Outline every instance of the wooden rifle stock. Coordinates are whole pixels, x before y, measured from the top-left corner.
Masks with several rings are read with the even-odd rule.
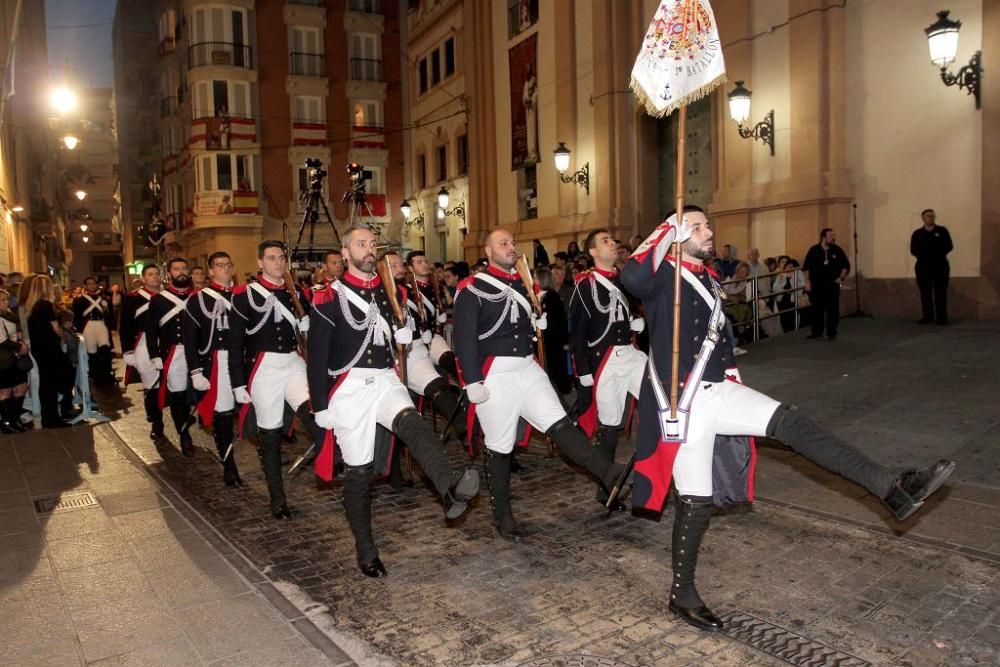
[[[534,282],[526,255],[522,255],[517,261],[515,268],[528,292],[528,295],[537,316],[542,316],[543,312],[540,302],[534,288]],[[544,342],[543,331],[536,327],[537,347],[537,356],[538,362],[544,369],[545,363]]]
[[[398,327],[404,327],[407,323],[396,293],[396,283],[393,277],[388,255],[376,263],[376,271],[380,278],[391,308],[396,319]],[[406,345],[397,344],[397,361],[399,365],[397,371],[402,382],[406,385]]]
[[[437,313],[443,313],[444,309],[441,297],[440,285],[436,273],[436,269],[432,267],[429,277],[434,295],[435,305]],[[442,334],[443,332],[443,325],[435,321],[435,326],[437,333]]]
[[[290,272],[286,271],[284,274],[284,281],[285,287],[291,297],[296,316],[301,321],[305,316],[305,312]],[[307,362],[308,358],[307,342],[305,337],[296,327],[294,332],[296,337],[298,347],[301,355]]]

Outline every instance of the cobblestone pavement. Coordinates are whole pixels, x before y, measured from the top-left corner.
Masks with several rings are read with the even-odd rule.
[[[290,524],[277,524],[269,516],[263,479],[251,445],[241,442],[236,454],[247,489],[225,489],[209,435],[199,431],[194,437],[200,449],[193,460],[182,458],[175,448],[154,449],[147,437],[137,390],[127,392],[131,404],[113,426],[156,475],[166,480],[361,665],[575,664],[567,656],[598,656],[592,664],[658,665],[744,665],[805,664],[806,655],[843,654],[808,664],[951,665],[1000,663],[1000,559],[992,559],[989,543],[960,554],[967,526],[958,526],[949,543],[896,538],[875,505],[857,491],[827,487],[829,480],[784,450],[763,448],[760,466],[763,492],[775,501],[717,515],[706,537],[699,569],[699,589],[716,611],[751,617],[778,627],[757,635],[766,639],[787,630],[819,645],[788,638],[769,641],[773,657],[730,636],[702,634],[668,615],[664,592],[669,578],[670,510],[658,522],[620,514],[605,520],[594,500],[594,484],[535,441],[520,457],[527,470],[514,477],[514,512],[530,534],[521,546],[497,539],[490,524],[487,498],[482,497],[461,526],[445,528],[440,504],[424,483],[397,493],[384,485],[376,487],[375,534],[390,577],[371,581],[358,573],[337,487],[320,484],[307,472],[286,482],[298,519]],[[854,354],[845,373],[860,372],[868,362],[864,353]],[[984,510],[971,520],[996,529],[999,521]],[[979,486],[983,506],[996,501],[990,486]],[[917,357],[899,369],[904,382],[910,382]],[[867,325],[850,322],[843,326],[842,339]],[[831,494],[810,505],[813,487]],[[464,458],[454,443],[448,449],[456,464]],[[288,446],[289,458],[305,449],[303,443]],[[750,352],[764,358],[764,343]],[[936,511],[961,498],[948,498]],[[796,401],[810,400],[800,389]]]

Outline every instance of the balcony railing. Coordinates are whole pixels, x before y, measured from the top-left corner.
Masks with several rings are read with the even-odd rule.
[[[160,99],[160,115],[162,119],[172,114],[177,108],[177,98],[170,96]]]
[[[381,14],[381,4],[380,0],[349,0],[348,6],[349,10],[359,12],[373,14]]]
[[[382,81],[382,60],[363,58],[350,58],[351,80],[360,81]]]
[[[201,42],[189,46],[189,68],[205,66],[232,66],[253,69],[252,54],[251,46],[227,42]]]
[[[291,74],[300,76],[325,77],[325,56],[321,54],[295,52],[291,52]]]

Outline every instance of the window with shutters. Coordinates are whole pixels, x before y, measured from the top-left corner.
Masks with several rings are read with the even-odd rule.
[[[293,122],[304,123],[325,124],[324,102],[323,98],[315,96],[304,96],[298,95],[293,97]]]
[[[357,127],[378,128],[382,128],[382,107],[381,102],[373,100],[356,100],[353,104],[353,126]]]

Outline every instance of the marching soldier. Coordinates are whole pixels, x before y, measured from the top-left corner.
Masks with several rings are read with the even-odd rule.
[[[485,437],[485,463],[495,526],[502,537],[514,542],[520,542],[523,535],[512,515],[510,496],[511,456],[521,418],[550,437],[573,462],[584,467],[610,489],[623,467],[605,460],[568,416],[545,372],[533,357],[533,329],[545,330],[545,314],[536,319],[529,302],[527,291],[516,270],[517,255],[513,236],[505,229],[495,229],[487,237],[485,247],[488,263],[486,270],[462,281],[455,298],[455,349],[462,383],[471,404],[469,422],[477,415]]]
[[[172,420],[179,436],[182,454],[189,457],[194,455],[193,441],[188,430],[191,424],[187,393],[189,381],[182,336],[183,313],[191,290],[191,281],[186,260],[182,258],[175,258],[168,261],[166,267],[169,280],[168,286],[151,298],[145,327],[147,349],[153,367],[161,372],[158,396],[158,404],[160,411],[169,403]]]
[[[344,271],[344,259],[341,251],[336,249],[331,249],[324,254],[322,265],[317,273],[314,289],[318,289],[341,278]]]
[[[597,432],[597,449],[607,461],[613,461],[620,431],[623,427],[624,413],[628,395],[638,398],[647,358],[632,342],[632,334],[642,332],[646,324],[642,317],[633,317],[628,299],[615,265],[617,258],[617,243],[605,229],[591,231],[585,241],[585,250],[593,260],[594,268],[579,275],[570,301],[571,343],[574,367],[584,393],[590,396],[589,406],[580,416],[579,425],[589,437]],[[603,504],[608,500],[604,487],[598,487],[597,500]],[[619,502],[615,509],[624,510],[624,506]]]
[[[127,366],[124,386],[128,385],[133,372],[137,373],[143,386],[146,418],[151,425],[150,437],[155,443],[163,440],[163,414],[159,404],[158,393],[155,389],[159,380],[159,372],[153,365],[149,355],[149,349],[145,341],[146,333],[146,323],[149,316],[150,301],[162,288],[159,267],[153,264],[144,267],[141,276],[142,286],[126,295],[123,301],[120,323],[120,336],[124,362]]]
[[[715,504],[752,501],[753,443],[736,446],[731,436],[769,437],[780,441],[808,459],[855,482],[882,499],[899,521],[908,518],[952,474],[954,462],[942,460],[924,470],[895,470],[882,466],[795,410],[741,384],[734,361],[732,332],[726,325],[721,289],[704,262],[712,256],[712,232],[703,211],[695,206],[685,207],[681,225],[673,215],[656,229],[634,252],[622,272],[622,284],[634,295],[642,299],[650,327],[650,354],[641,392],[633,505],[660,512],[672,477],[678,496],[672,539],[673,583],[668,607],[672,613],[701,630],[720,631],[722,624],[700,597],[693,583],[699,548]],[[683,244],[681,266],[682,287],[678,377],[683,379],[676,420],[671,419],[669,402],[674,310],[673,301],[676,260],[667,255],[676,235]]]
[[[412,332],[407,326],[393,327],[393,316],[385,287],[376,273],[375,236],[366,228],[351,228],[343,237],[343,251],[348,265],[342,278],[314,294],[315,325],[309,341],[309,382],[317,426],[331,430],[345,465],[343,503],[355,540],[358,566],[364,575],[377,578],[387,574],[373,539],[371,521],[371,481],[376,472],[382,472],[390,457],[389,431],[404,442],[445,503],[445,519],[456,519],[467,510],[469,501],[478,494],[479,474],[471,467],[458,476],[449,464],[439,441],[414,407],[407,390],[394,371],[393,347],[412,343]],[[323,479],[331,477],[332,443],[327,443],[317,460],[317,471]],[[401,302],[403,293],[394,285],[389,288]]]
[[[223,481],[229,487],[240,487],[243,483],[238,472],[232,446],[234,442],[235,402],[230,381],[227,346],[233,295],[233,262],[226,252],[215,252],[208,259],[210,281],[188,300],[183,325],[184,351],[193,389],[201,393],[197,406],[204,426],[212,428],[216,447],[223,464]]]
[[[111,318],[109,305],[98,285],[96,278],[89,276],[84,280],[84,292],[73,301],[74,326],[83,337],[89,359],[90,376],[96,384],[107,385],[114,383],[111,354],[111,342],[109,325]]]
[[[415,294],[411,300],[409,307],[420,331],[422,344],[426,347],[430,359],[434,365],[442,368],[457,379],[457,370],[454,353],[444,338],[438,331],[447,321],[447,314],[444,310],[444,304],[440,294],[436,294],[430,277],[435,268],[427,259],[424,252],[415,250],[407,254],[407,265],[413,273],[422,297],[418,300]]]
[[[288,521],[291,517],[283,485],[280,448],[287,404],[307,433],[312,434],[314,423],[309,406],[309,395],[305,361],[301,355],[299,338],[309,330],[309,317],[305,309],[300,319],[294,300],[284,284],[287,262],[284,243],[274,240],[265,240],[258,245],[258,265],[261,271],[256,281],[237,287],[234,291],[229,319],[228,354],[229,376],[236,402],[241,403],[240,426],[245,432],[251,406],[258,437],[258,453],[269,491],[271,512],[276,519]],[[309,307],[303,295],[297,294],[298,300],[304,309]]]

